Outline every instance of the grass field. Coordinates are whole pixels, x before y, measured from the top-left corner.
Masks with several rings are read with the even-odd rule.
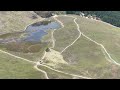
[[[32,64],[28,62],[26,62],[20,59],[17,59],[6,54],[4,54],[0,52],[0,63],[1,61],[0,66],[0,78],[3,79],[44,79],[45,78],[43,73],[42,73],[38,71],[33,68],[33,64]]]

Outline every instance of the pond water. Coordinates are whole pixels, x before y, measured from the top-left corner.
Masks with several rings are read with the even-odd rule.
[[[35,43],[40,42],[41,38],[46,35],[48,30],[51,30],[60,28],[61,26],[58,22],[44,21],[43,22],[39,22],[32,24],[27,27],[25,31],[21,32],[12,33],[8,33],[6,34],[0,35],[0,43],[3,43],[8,42],[6,43],[14,41],[19,42],[23,41],[26,42],[37,42]],[[23,35],[22,36],[22,37],[19,36]]]
[[[21,52],[27,53],[30,52],[40,52],[38,51],[42,50],[42,48],[46,48],[49,42],[41,42],[41,38],[46,35],[47,35],[47,32],[46,31],[55,29],[59,29],[61,26],[58,22],[44,21],[42,22],[40,22],[32,24],[27,27],[25,31],[21,32],[12,33],[8,33],[6,34],[0,35],[0,48],[5,48],[10,51]]]
[[[31,25],[26,28],[25,33],[28,35],[23,39],[26,41],[32,41],[39,42],[42,37],[47,34],[46,30],[47,31],[51,29],[57,29],[61,27],[61,25],[59,23],[55,22],[49,22],[48,24],[42,25]]]

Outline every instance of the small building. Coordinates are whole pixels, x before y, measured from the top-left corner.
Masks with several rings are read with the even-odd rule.
[[[80,11],[80,16],[83,17],[84,17],[85,14],[81,12]]]

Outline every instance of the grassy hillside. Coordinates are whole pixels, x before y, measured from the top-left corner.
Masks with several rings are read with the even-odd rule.
[[[55,31],[54,35],[55,41],[56,39],[55,44],[55,50],[59,51],[60,52],[68,45],[72,43],[70,42],[72,42],[78,37],[78,33],[75,23],[73,22],[74,18],[68,17],[60,16],[56,19],[59,19],[62,23],[63,21],[64,27],[65,28],[60,29]]]
[[[120,67],[111,63],[108,62],[103,53],[100,46],[99,46],[85,38],[86,37],[81,36],[81,37],[75,44],[70,47],[64,52],[62,54],[64,58],[69,64],[67,65],[63,65],[59,64],[57,68],[57,69],[70,73],[78,74],[79,75],[88,76],[94,78],[120,78],[120,74],[119,76],[120,71]],[[115,27],[113,27],[105,23],[99,22],[89,19],[84,18],[79,16],[74,16],[78,18],[77,22],[80,26],[81,31],[85,34],[92,38],[94,40],[98,41],[98,42],[103,44],[108,50],[112,56],[115,55],[118,57],[120,56],[116,53],[119,53],[119,51],[115,51],[120,49],[113,49],[117,46],[114,46],[113,42],[119,42],[119,28]],[[68,18],[63,16],[64,17],[59,16],[58,19],[63,22],[66,26],[69,25],[73,27],[67,27],[67,30],[66,27],[64,28],[55,32],[54,34],[56,41],[56,43],[55,50],[57,50],[56,48],[65,48],[65,46],[70,44],[72,41],[69,36],[75,39],[74,37],[76,36],[77,37],[78,32],[73,25],[69,24],[68,23],[69,22],[73,22],[73,19]],[[69,43],[63,43],[65,40]],[[61,39],[64,37],[66,37],[66,39]],[[72,34],[70,33],[71,31],[72,30],[73,30]],[[62,30],[63,30],[64,33],[62,33]],[[68,33],[69,33],[71,34],[69,35]],[[61,36],[63,37],[58,37]],[[65,23],[66,21],[67,23]],[[57,44],[58,42],[59,44]],[[60,44],[61,42],[62,44]],[[112,47],[113,45],[114,47]],[[75,35],[74,34],[75,32]]]
[[[38,17],[40,16],[35,16],[37,15],[33,12],[27,11],[0,11],[0,34],[5,33],[15,32],[19,31],[23,31],[27,25],[28,25],[34,22],[41,20],[43,18]],[[34,18],[35,17],[37,18]]]
[[[120,42],[120,33],[119,35],[120,31],[120,28],[114,27],[109,25],[102,22],[100,22],[84,18],[78,17],[78,18],[77,22],[79,23],[81,30],[81,31],[94,40],[104,45],[105,47],[108,51],[112,57],[114,59],[120,63],[120,58],[119,54],[120,50],[119,46]]]

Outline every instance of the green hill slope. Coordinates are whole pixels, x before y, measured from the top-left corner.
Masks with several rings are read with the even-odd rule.
[[[119,43],[120,45],[120,28],[115,27],[111,26],[108,24],[102,22],[96,21],[90,19],[82,18],[78,17],[77,23],[78,22],[79,24],[82,32],[83,32],[88,36],[94,40],[104,45],[105,47],[111,55],[116,61],[120,62],[119,51],[120,53]]]
[[[119,76],[120,71],[120,67],[115,64],[108,62],[100,46],[89,40],[86,37],[82,36],[71,46],[62,53],[64,60],[65,60],[70,64],[66,65],[63,65],[59,64],[57,68],[55,68],[69,73],[74,73],[74,74],[86,76],[94,78],[120,78],[120,74]],[[103,44],[110,54],[112,58],[116,60],[117,61],[119,61],[119,47],[116,46],[115,43],[119,43],[119,41],[120,35],[119,37],[120,28],[114,27],[105,23],[102,22],[84,18],[79,16],[75,16],[74,14],[74,17],[77,17],[77,20],[76,20],[80,27],[81,32],[83,33],[92,39],[98,42],[99,43]],[[59,49],[67,47],[67,44],[62,42],[66,41],[69,42],[68,45],[73,42],[73,37],[75,41],[75,39],[79,36],[76,34],[74,35],[75,32],[79,33],[75,28],[74,24],[72,25],[71,24],[71,23],[66,25],[66,22],[71,22],[74,20],[69,18],[71,17],[61,16],[57,18],[66,26],[63,28],[55,32],[54,35],[56,39],[56,45],[54,49],[60,51],[62,50],[58,50],[59,47]],[[67,30],[66,27],[68,25],[72,26],[73,27],[67,27]],[[71,32],[70,34],[71,30],[73,30],[72,35]],[[67,39],[62,39],[64,37]],[[64,34],[62,32],[63,30]],[[59,37],[58,35],[59,33]],[[71,35],[71,39],[70,37]],[[60,44],[57,44],[58,43]]]
[[[42,18],[38,16],[33,12],[27,11],[0,11],[0,34],[13,32],[22,31],[24,30],[26,26],[34,22],[41,20]]]

